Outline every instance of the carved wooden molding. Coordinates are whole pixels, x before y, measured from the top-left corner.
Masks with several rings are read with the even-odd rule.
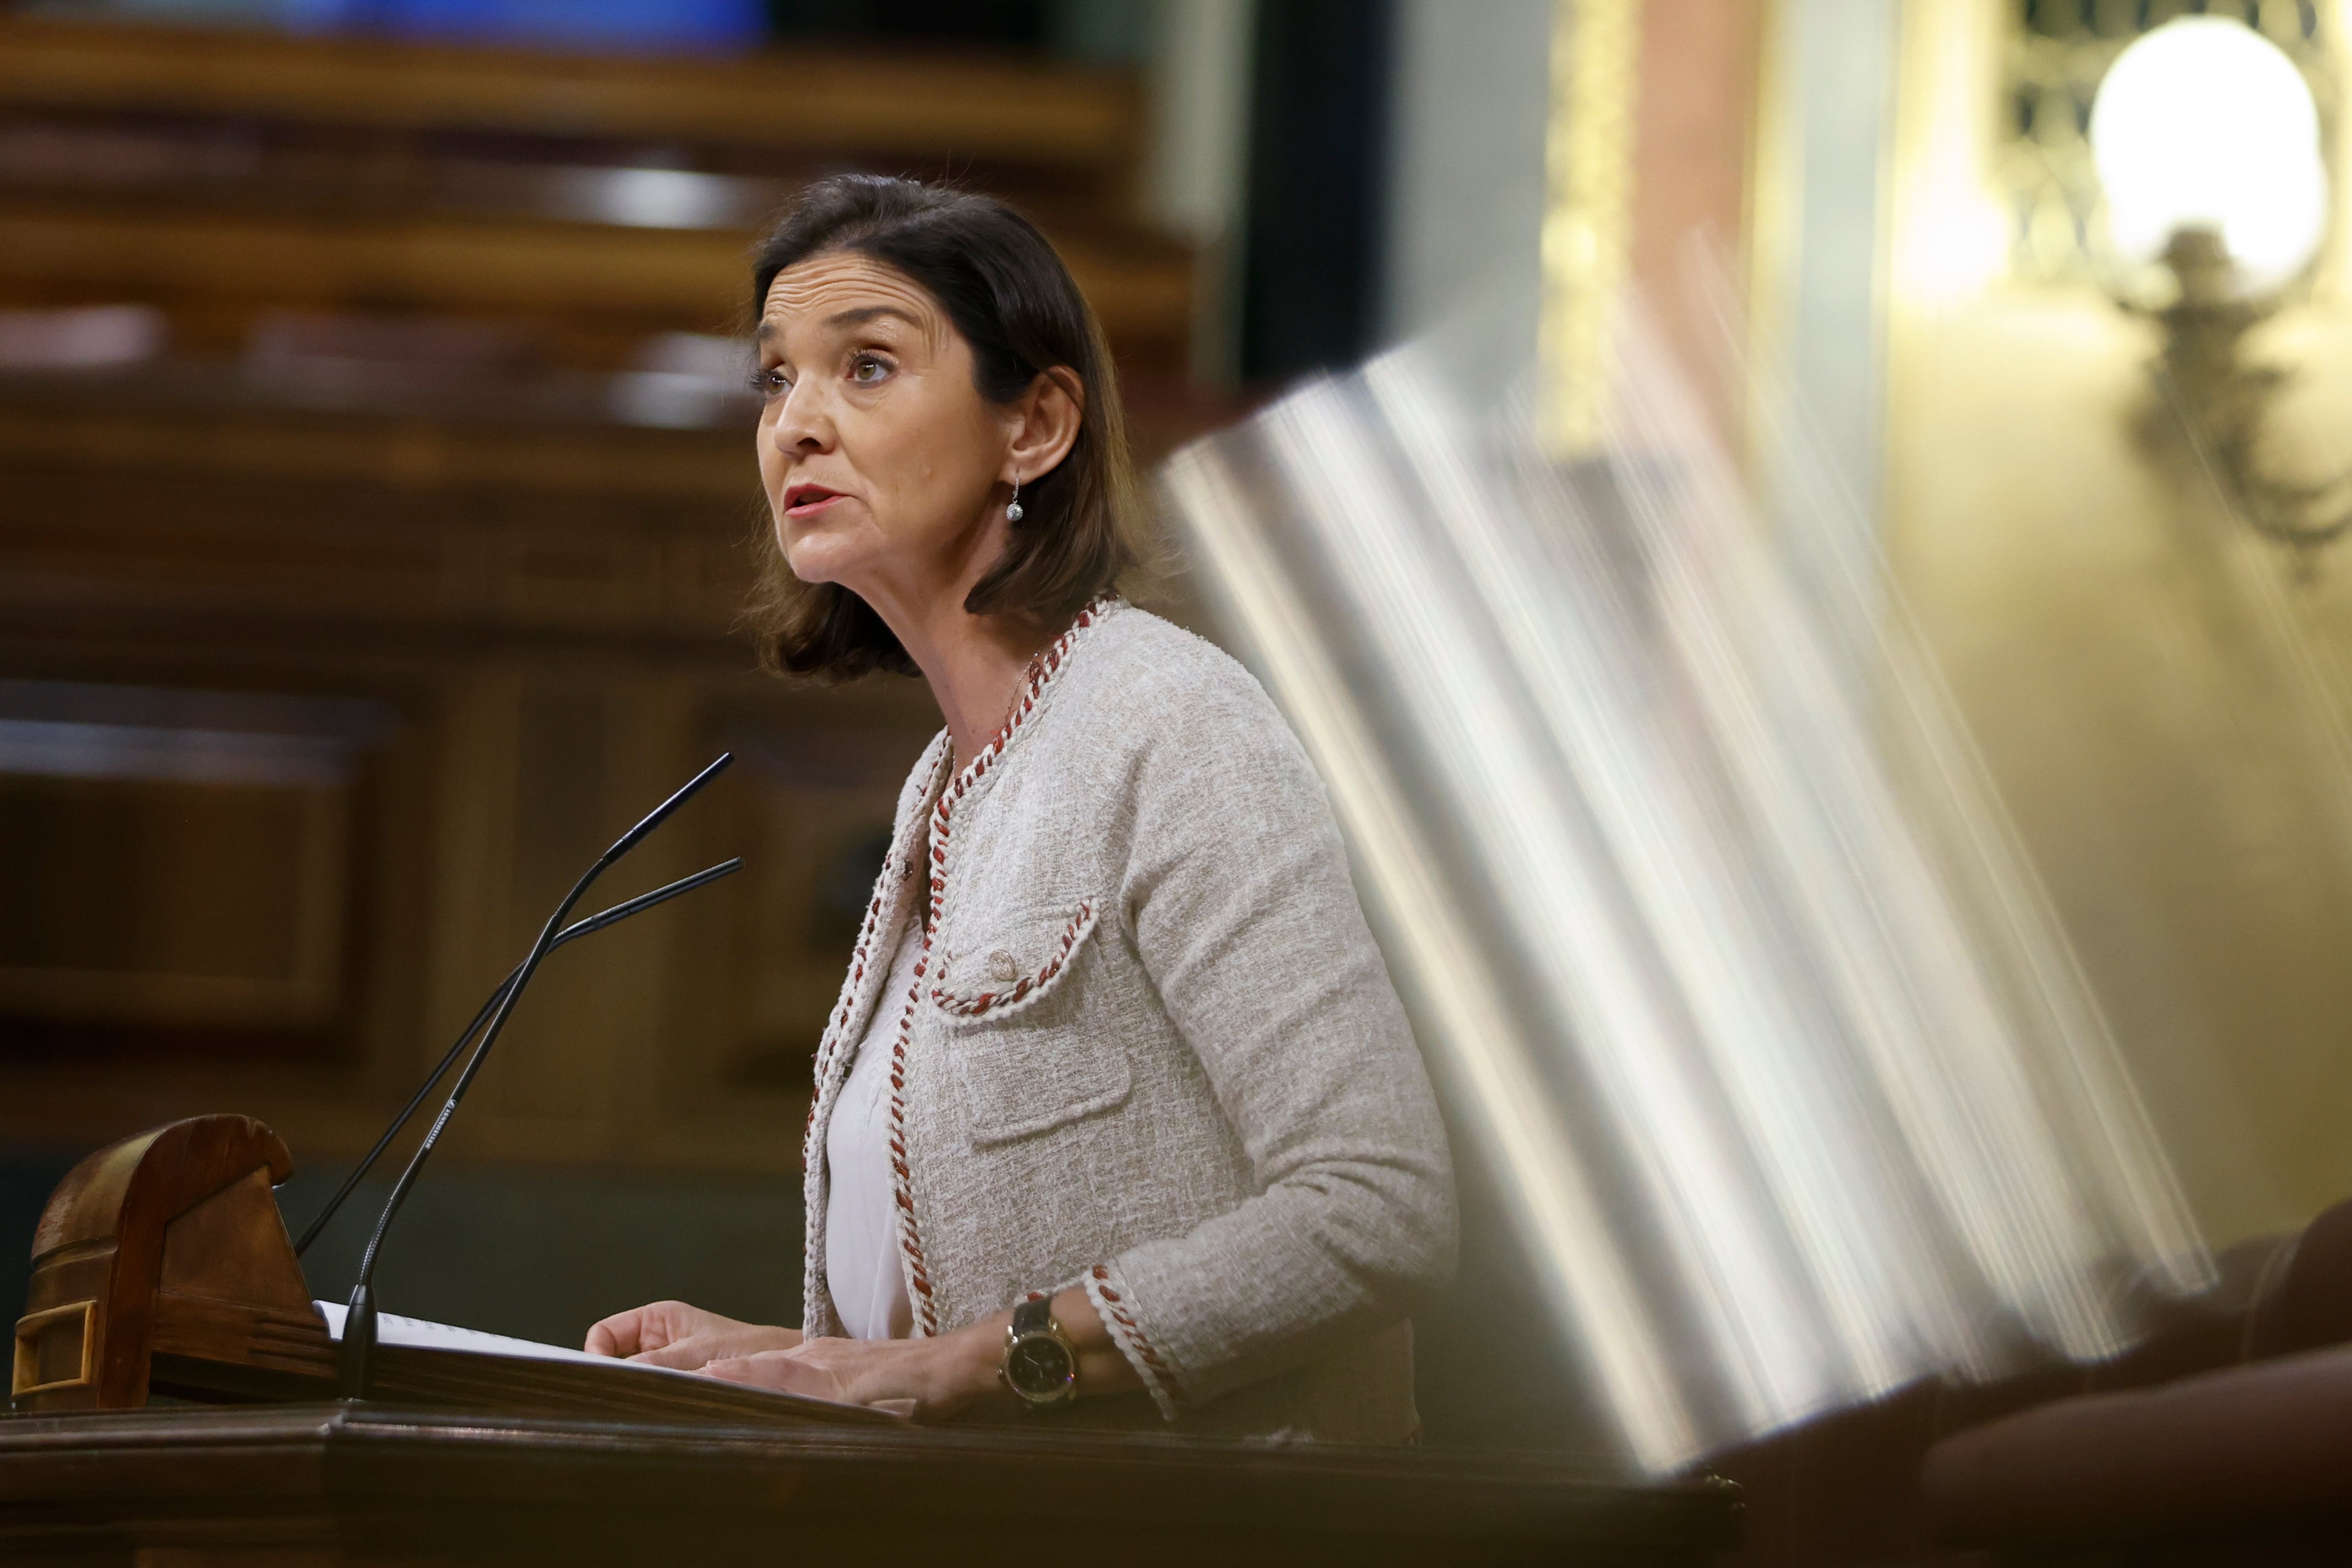
[[[1081,169],[1117,170],[1133,161],[1141,127],[1137,85],[1129,74],[1002,60],[940,59],[808,49],[730,60],[658,59],[396,43],[380,39],[291,38],[260,33],[114,26],[12,18],[0,21],[0,106],[268,118],[324,125],[404,130],[450,127],[625,140],[696,140],[736,145],[992,156]]]

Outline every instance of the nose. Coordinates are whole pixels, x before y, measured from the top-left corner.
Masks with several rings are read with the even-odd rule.
[[[769,437],[779,451],[790,455],[803,455],[828,450],[835,442],[835,426],[816,376],[804,376],[791,386],[778,402]]]

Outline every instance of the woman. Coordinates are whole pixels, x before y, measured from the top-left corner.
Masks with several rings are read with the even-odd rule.
[[[756,268],[760,465],[779,550],[761,623],[782,669],[834,679],[888,668],[925,678],[947,721],[902,791],[892,846],[822,1046],[806,1140],[805,1331],[742,1324],[670,1301],[616,1315],[590,1331],[590,1350],[859,1403],[910,1399],[919,1417],[1054,1408],[1055,1423],[1396,1442],[1413,1435],[1409,1305],[1450,1269],[1455,1225],[1446,1149],[1422,1064],[1349,880],[1342,848],[1312,768],[1255,682],[1217,649],[1115,596],[1140,531],[1111,366],[1091,310],[1044,237],[1000,202],[905,181],[846,175],[812,186],[762,242]]]

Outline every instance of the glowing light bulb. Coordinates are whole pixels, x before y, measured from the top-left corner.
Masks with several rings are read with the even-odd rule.
[[[2182,16],[2153,30],[2124,49],[2097,90],[2089,129],[2095,161],[2106,196],[2112,241],[2127,259],[2142,263],[2158,257],[2175,231],[2193,226],[2217,230],[2249,288],[2262,289],[2284,281],[2310,261],[2324,237],[2328,195],[2315,106],[2307,83],[2288,57],[2271,41],[2237,21],[2213,16]]]

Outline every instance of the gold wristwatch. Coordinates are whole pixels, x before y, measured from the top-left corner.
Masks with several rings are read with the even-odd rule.
[[[1052,1316],[1051,1298],[1034,1295],[1018,1304],[1013,1311],[998,1375],[1029,1409],[1040,1409],[1066,1403],[1076,1398],[1076,1352]]]

